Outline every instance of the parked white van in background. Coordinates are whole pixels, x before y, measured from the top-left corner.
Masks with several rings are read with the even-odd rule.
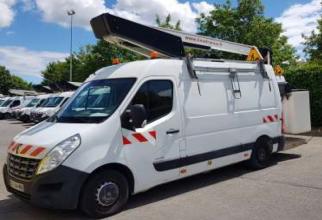
[[[281,129],[281,99],[273,68],[260,62],[254,62],[202,59],[177,58],[138,61],[102,68],[92,75],[87,80],[55,115],[39,124],[22,132],[15,137],[8,149],[8,157],[3,169],[5,184],[9,192],[38,206],[59,209],[74,209],[78,207],[90,217],[105,217],[120,211],[128,201],[130,195],[145,191],[157,185],[243,161],[248,161],[249,165],[257,169],[266,167],[272,154],[283,149],[284,144]],[[126,20],[109,15],[105,13],[98,18],[102,25],[120,20],[123,25]],[[104,33],[105,29],[99,26],[97,33]],[[121,30],[116,28],[105,28],[109,30]],[[154,34],[158,31],[154,29],[149,34]],[[144,26],[144,30],[151,30]],[[128,23],[133,26],[133,22]]]
[[[14,97],[10,97],[4,101],[0,107],[0,119],[9,118],[10,116],[9,114],[5,114],[5,113],[11,105],[13,103]]]
[[[23,97],[23,100],[20,105],[10,109],[10,111],[9,111],[12,118],[17,118],[23,108],[24,108],[28,105],[33,105],[35,102],[36,101],[34,96],[27,96]]]
[[[45,104],[35,112],[34,118],[34,122],[37,123],[38,123],[50,117],[56,113],[71,96],[72,96],[73,92],[61,92],[63,93],[52,94],[48,99],[47,103]]]
[[[13,97],[4,102],[0,108],[0,119],[7,119],[11,117],[12,116],[12,112],[15,108],[19,108],[19,107],[24,105],[29,102],[34,97],[30,96],[16,96],[18,97]]]
[[[0,98],[0,108],[1,106],[8,98],[6,97],[1,97],[3,98]]]
[[[31,113],[34,109],[35,110],[40,107],[46,102],[48,97],[50,97],[50,95],[48,94],[42,94],[37,96],[32,103],[28,104],[26,107],[21,109],[21,111],[18,116],[18,119],[24,122],[30,122],[31,118]]]

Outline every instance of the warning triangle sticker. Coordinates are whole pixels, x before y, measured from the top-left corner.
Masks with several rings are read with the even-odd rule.
[[[253,47],[249,52],[247,57],[247,61],[256,61],[261,59],[261,55],[257,49]]]

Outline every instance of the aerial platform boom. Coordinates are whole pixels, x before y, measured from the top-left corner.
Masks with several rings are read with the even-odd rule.
[[[264,58],[263,57],[255,46],[237,43],[205,36],[167,29],[147,26],[112,15],[108,13],[97,16],[91,20],[91,24],[96,37],[129,49],[135,52],[143,55],[149,57],[152,51],[156,51],[160,53],[161,57],[185,57],[186,55],[184,48],[186,47],[207,50],[215,50],[244,55],[249,55],[252,50],[256,52],[258,61]]]
[[[173,57],[183,59],[185,59],[189,73],[192,78],[198,79],[191,55],[187,54],[185,51],[185,47],[207,50],[218,50],[238,54],[247,55],[247,61],[253,61],[257,60],[259,64],[259,68],[261,73],[264,78],[268,78],[267,72],[265,70],[263,57],[257,48],[258,47],[218,39],[200,35],[187,33],[179,31],[146,26],[117,16],[107,13],[95,17],[91,21],[91,25],[96,37],[107,41],[147,57],[150,57],[152,52],[158,52],[158,57]],[[269,64],[269,58],[267,60]]]

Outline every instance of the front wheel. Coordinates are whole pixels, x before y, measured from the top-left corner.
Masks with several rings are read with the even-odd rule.
[[[80,201],[80,207],[83,212],[89,216],[95,218],[101,218],[109,216],[121,211],[126,204],[129,198],[129,185],[127,179],[122,174],[117,171],[113,170],[105,170],[95,174],[89,179],[84,188]]]
[[[9,113],[5,113],[4,115],[4,119],[10,119],[10,114]]]
[[[270,159],[272,154],[273,144],[271,139],[267,138],[262,138],[258,140],[257,140],[255,144],[254,148],[252,152],[251,158],[248,162],[249,167],[250,167],[253,169],[261,169],[266,168],[269,164]]]

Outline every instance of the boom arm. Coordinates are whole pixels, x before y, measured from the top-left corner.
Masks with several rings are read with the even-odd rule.
[[[249,55],[249,54],[252,49],[256,49],[258,51],[256,47],[254,46],[243,44],[228,41],[210,37],[195,34],[187,33],[175,30],[173,30],[162,28],[155,28],[157,29],[171,34],[180,37],[184,45],[184,47],[188,47],[193,48],[205,50],[217,50],[232,53],[244,55]]]
[[[171,57],[184,58],[186,61],[189,73],[192,78],[197,78],[196,72],[193,65],[190,55],[186,54],[184,48],[187,47],[208,50],[218,50],[237,54],[248,55],[247,60],[251,61],[258,60],[261,74],[264,78],[268,78],[267,72],[265,70],[263,58],[257,47],[213,38],[194,34],[160,28],[155,28],[147,26],[112,15],[107,12],[96,17],[91,20],[91,25],[96,37],[128,49],[145,56],[150,57],[151,52],[156,51],[158,52],[160,57]]]
[[[91,25],[96,36],[96,37],[118,45],[131,50],[142,55],[149,57],[152,51],[157,51],[163,57],[184,57],[186,56],[184,48],[187,47],[205,50],[216,50],[245,55],[249,55],[251,51],[256,51],[257,59],[261,60],[263,57],[255,46],[247,45],[218,39],[179,31],[152,27],[147,26],[112,15],[108,13],[106,13],[96,17],[91,20]]]

